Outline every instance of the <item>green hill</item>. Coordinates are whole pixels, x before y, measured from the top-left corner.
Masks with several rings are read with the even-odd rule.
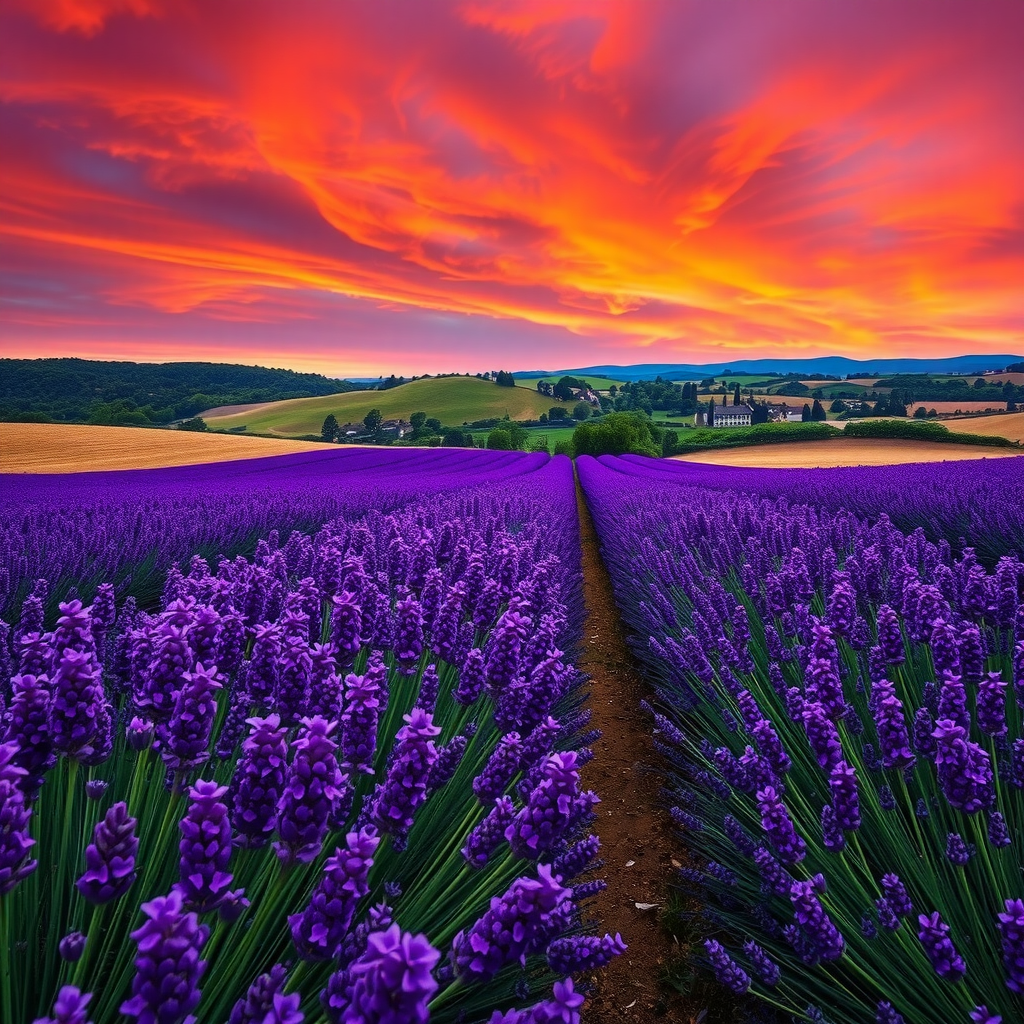
[[[215,409],[202,414],[211,429],[238,429],[244,425],[248,432],[294,436],[319,433],[325,417],[332,412],[340,423],[360,422],[371,409],[379,409],[385,419],[394,418],[408,420],[412,413],[421,411],[451,426],[489,418],[535,419],[559,402],[524,387],[500,387],[494,383],[476,378],[448,377],[414,381],[382,392],[366,391],[261,404],[243,411],[221,414]]]

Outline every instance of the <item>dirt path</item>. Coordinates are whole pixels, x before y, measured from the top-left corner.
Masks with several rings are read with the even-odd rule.
[[[600,557],[595,529],[578,486],[585,605],[587,610],[580,667],[591,676],[592,724],[603,731],[603,738],[595,744],[595,758],[584,768],[584,782],[603,796],[594,830],[599,834],[605,867],[600,873],[608,882],[608,888],[598,899],[596,909],[602,931],[619,932],[630,949],[591,978],[595,992],[584,1013],[585,1024],[617,1024],[658,1019],[686,1024],[694,1019],[681,997],[660,981],[675,954],[671,937],[658,925],[658,910],[638,910],[636,903],[665,904],[673,871],[674,843],[664,811],[658,806],[659,779],[642,770],[653,754],[650,729],[637,705],[650,692],[635,670],[612,594],[611,580]]]

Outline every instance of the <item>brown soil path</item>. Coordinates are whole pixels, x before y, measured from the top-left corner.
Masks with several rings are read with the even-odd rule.
[[[659,779],[642,768],[652,758],[651,730],[638,704],[650,692],[635,670],[612,593],[611,579],[600,557],[596,533],[580,489],[577,485],[586,612],[580,668],[591,676],[592,725],[604,733],[595,746],[595,757],[584,769],[584,782],[602,796],[594,829],[600,838],[607,890],[599,896],[596,908],[602,931],[620,932],[629,950],[589,979],[595,990],[582,1015],[586,1024],[621,1024],[632,1021],[662,1020],[687,1024],[695,1017],[679,995],[661,981],[677,951],[669,934],[660,927],[658,914],[667,899],[672,876],[679,863],[666,813],[658,804]],[[658,910],[638,910],[636,903],[657,904]]]

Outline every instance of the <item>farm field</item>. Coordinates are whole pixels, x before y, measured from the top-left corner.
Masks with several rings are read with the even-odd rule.
[[[1001,436],[1024,443],[1024,411],[996,416],[958,418],[954,420],[945,421],[952,430],[991,436]]]
[[[934,409],[937,413],[948,414],[959,412],[965,413],[1006,410],[1006,402],[1002,399],[993,399],[986,401],[941,401],[916,403],[908,406],[908,415],[912,415],[916,408],[922,406],[927,410]]]
[[[461,426],[464,422],[508,416],[512,419],[535,419],[559,402],[526,387],[505,388],[476,378],[453,377],[417,380],[382,392],[370,391],[351,392],[332,396],[269,403],[239,412],[223,413],[215,409],[202,414],[211,428],[230,429],[245,426],[250,432],[288,435],[318,434],[327,415],[333,412],[339,423],[360,422],[371,409],[380,409],[384,418],[400,418],[407,421],[413,412],[422,411],[450,426]]]
[[[33,424],[1,423],[0,428],[0,473],[61,473],[166,467],[260,458],[297,452],[323,450],[324,445],[308,442],[145,428],[96,426],[73,424]]]
[[[784,444],[756,445],[673,456],[671,461],[697,462],[712,465],[771,468],[824,468],[838,466],[879,466],[909,463],[957,461],[1021,456],[1018,450],[979,447],[946,443],[896,439],[884,440],[861,438],[837,440],[788,442]]]
[[[621,386],[624,380],[597,376],[587,374],[578,376],[577,379],[584,380],[590,384],[594,389],[600,391],[607,390],[612,386]],[[544,381],[554,384],[563,376],[575,376],[569,373],[565,375],[553,375],[541,377],[516,377],[517,384],[529,388],[536,388],[536,384],[540,381]]]

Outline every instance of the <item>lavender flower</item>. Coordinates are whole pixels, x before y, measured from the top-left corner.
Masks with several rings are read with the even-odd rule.
[[[770,957],[764,949],[751,939],[743,944],[743,950],[750,960],[756,974],[762,983],[771,988],[778,984],[781,977],[781,971],[779,967]]]
[[[937,723],[933,735],[937,742],[936,761],[939,784],[950,805],[969,814],[991,807],[995,798],[993,773],[989,756],[981,747],[966,739],[966,729],[949,719],[940,719]]]
[[[286,865],[296,861],[307,863],[319,855],[335,803],[342,794],[342,777],[336,758],[336,743],[330,738],[336,724],[316,716],[301,719],[299,737],[292,743],[294,754],[283,790],[279,799],[277,825],[279,841],[273,844],[278,858]]]
[[[81,957],[85,949],[87,940],[85,935],[79,931],[73,931],[61,939],[58,944],[58,950],[62,959],[68,962],[77,962]]]
[[[958,953],[949,937],[950,927],[941,920],[940,912],[936,911],[929,915],[922,914],[918,916],[918,937],[938,976],[951,981],[959,981],[965,974],[967,969],[964,961]]]
[[[227,786],[220,786],[214,781],[200,780],[189,790],[190,806],[178,825],[182,837],[179,844],[179,881],[175,887],[181,891],[186,906],[200,912],[216,909],[222,904],[233,877],[228,870],[232,844],[232,833],[227,806],[221,799],[228,793]]]
[[[988,839],[991,845],[998,849],[1004,848],[1011,845],[1012,841],[1009,832],[1004,816],[999,812],[994,812],[989,816],[988,831]]]
[[[491,899],[489,910],[467,930],[460,931],[453,940],[452,957],[456,976],[466,982],[488,982],[506,965],[518,962],[525,965],[526,957],[542,946],[553,934],[564,930],[572,912],[572,890],[564,887],[552,876],[550,866],[539,865],[537,879],[522,877],[513,882],[505,894]]]
[[[253,718],[246,720],[251,727],[250,735],[243,744],[243,752],[236,768],[233,787],[232,820],[240,845],[251,847],[261,846],[268,842],[276,826],[279,800],[284,787],[287,764],[287,728],[280,725],[279,715],[270,715],[265,718]]]
[[[495,747],[480,774],[473,780],[472,787],[480,803],[485,805],[491,802],[505,790],[518,770],[522,758],[523,746],[519,734],[514,731],[502,737]]]
[[[794,906],[796,920],[814,946],[817,953],[823,960],[832,960],[840,958],[845,950],[845,944],[841,934],[829,917],[815,892],[814,881],[796,881],[792,883],[790,897]]]
[[[405,838],[412,827],[415,810],[426,800],[429,777],[438,755],[433,739],[441,733],[440,727],[434,725],[432,715],[420,708],[415,708],[402,719],[407,723],[396,733],[393,763],[374,802],[373,821],[383,833],[390,834],[398,844],[404,844]]]
[[[91,903],[102,904],[121,897],[130,889],[136,878],[136,858],[139,842],[135,834],[136,820],[128,814],[127,805],[124,801],[114,804],[94,829],[93,840],[85,849],[86,870],[75,883],[82,896]]]
[[[49,723],[50,701],[49,681],[45,675],[18,674],[10,678],[11,697],[6,716],[6,727],[2,737],[3,743],[13,743],[17,747],[11,762],[27,772],[20,784],[27,798],[31,800],[42,786],[45,773],[57,762],[50,738],[50,727]]]
[[[770,786],[757,792],[756,796],[763,829],[784,863],[790,864],[800,862],[806,854],[806,843],[797,833],[790,817],[775,788]]]
[[[1007,973],[1006,987],[1016,994],[1024,993],[1024,900],[1016,899],[1004,900],[1005,912],[997,915],[997,927],[1001,940],[1002,960]]]
[[[208,936],[208,928],[199,925],[196,913],[184,913],[182,895],[175,889],[170,894],[142,904],[141,909],[148,919],[130,937],[136,941],[139,951],[135,961],[136,973],[132,985],[132,998],[121,1004],[120,1012],[138,1019],[139,1024],[181,1024],[197,1006],[201,995],[199,985],[206,968],[206,962],[198,958]]]
[[[749,976],[727,953],[720,943],[712,939],[707,939],[704,943],[717,981],[737,994],[743,994],[749,989],[751,981]]]
[[[830,773],[829,782],[837,824],[844,830],[855,830],[860,827],[861,821],[857,781],[855,769],[845,761],[838,761]]]
[[[1005,736],[1007,732],[1006,717],[1006,691],[1007,685],[998,672],[990,672],[980,680],[976,701],[976,710],[979,729],[987,735],[994,737]]]
[[[544,777],[530,794],[526,804],[505,832],[515,856],[535,859],[554,844],[570,824],[573,798],[579,793],[579,773],[576,769],[576,753],[572,751],[549,756],[544,765]]]
[[[597,970],[625,951],[627,947],[617,932],[614,936],[607,934],[603,937],[591,936],[574,936],[557,939],[550,943],[546,952],[548,964],[555,973],[565,976],[582,972]]]
[[[419,603],[413,596],[397,602],[395,611],[396,621],[394,648],[399,665],[399,672],[406,676],[414,675],[423,650],[423,618]]]
[[[216,691],[223,685],[214,669],[205,669],[200,662],[193,671],[184,674],[167,729],[166,745],[161,752],[165,762],[170,767],[179,771],[189,770],[205,762],[209,758],[208,747],[217,709]]]
[[[496,799],[493,807],[486,817],[470,832],[465,845],[460,851],[463,857],[471,867],[480,868],[484,866],[493,852],[499,847],[504,840],[506,830],[511,824],[516,812],[511,797],[503,796]]]
[[[901,917],[910,915],[914,909],[912,903],[905,887],[898,875],[889,872],[881,877],[881,887],[888,904],[896,915]]]
[[[894,685],[887,679],[880,679],[873,685],[871,694],[874,707],[874,716],[882,757],[883,765],[886,769],[901,768],[914,762],[915,758],[910,749],[902,702],[896,697]]]
[[[52,1018],[37,1018],[32,1024],[89,1024],[87,1006],[93,995],[89,993],[83,993],[75,986],[67,985],[62,986],[55,1001]]]
[[[346,848],[337,847],[333,855],[327,859],[322,875],[305,909],[300,913],[291,915],[288,919],[293,941],[302,958],[310,960],[330,960],[337,956],[342,942],[351,925],[357,904],[369,891],[367,880],[379,839],[372,828],[365,828],[357,832],[350,832],[346,837]]]
[[[68,756],[80,758],[91,753],[99,731],[97,720],[104,702],[104,696],[100,669],[91,651],[79,651],[69,648],[62,651],[53,679],[53,696],[50,708],[50,738],[55,750]]]
[[[344,769],[374,775],[373,763],[380,703],[379,696],[380,688],[376,678],[367,673],[364,677],[350,674],[345,678],[344,708],[341,718],[341,742],[342,764]]]
[[[236,1001],[230,1015],[229,1024],[264,1024],[267,1016],[273,1009],[275,996],[279,995],[287,977],[287,970],[282,964],[275,964],[269,972],[259,975],[249,988],[245,996]]]

